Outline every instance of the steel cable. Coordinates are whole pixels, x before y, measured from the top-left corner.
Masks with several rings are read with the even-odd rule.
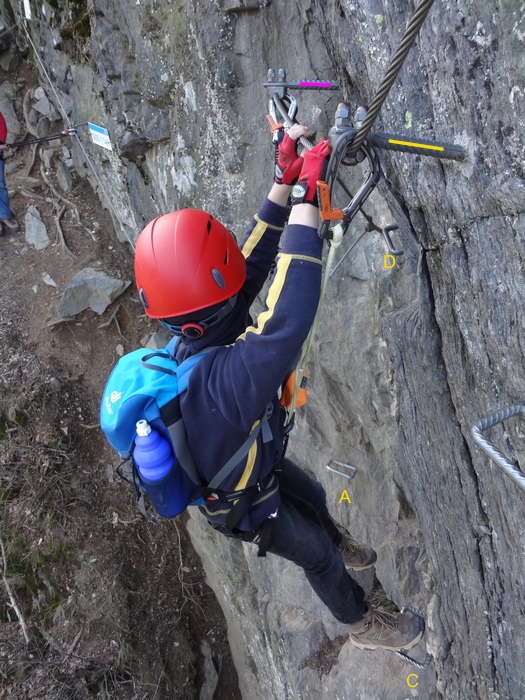
[[[525,474],[518,468],[483,435],[484,431],[518,414],[525,415],[525,405],[512,405],[496,412],[477,421],[471,429],[471,434],[478,445],[490,459],[494,461],[521,489],[525,490]]]
[[[347,153],[347,157],[353,157],[358,151],[364,141],[374,122],[390,90],[427,15],[434,1],[435,0],[423,0],[417,8],[404,34],[400,44],[392,60],[389,68],[372,102],[365,118],[355,138],[349,148]]]
[[[63,116],[63,120],[68,123],[70,131],[72,131],[71,136],[75,136],[77,144],[81,150],[87,163],[91,170],[108,204],[109,208],[115,219],[119,223],[133,251],[135,250],[135,245],[128,231],[127,227],[123,226],[117,211],[108,192],[101,180],[92,162],[74,127],[72,126],[64,106],[61,101],[57,91],[31,37],[31,35],[26,25],[27,21],[22,25],[29,42],[33,48],[33,52],[44,75],[55,97]]]

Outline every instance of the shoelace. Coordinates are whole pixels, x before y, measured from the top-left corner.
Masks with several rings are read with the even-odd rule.
[[[372,609],[372,614],[370,618],[367,622],[367,627],[371,627],[376,621],[382,626],[392,630],[397,629],[398,625],[398,619],[399,619],[397,615],[386,611],[376,609]]]
[[[385,612],[394,614],[398,612],[397,606],[390,600],[388,598],[382,588],[374,588],[370,595],[367,597],[367,601],[373,609],[380,609]]]
[[[351,535],[345,533],[341,542],[340,548],[343,550],[347,549],[351,554],[358,549],[360,545]]]

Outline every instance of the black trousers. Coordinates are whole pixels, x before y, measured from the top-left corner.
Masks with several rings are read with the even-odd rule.
[[[217,528],[221,533],[247,541],[257,541],[263,532],[267,540],[266,548],[268,552],[293,562],[304,570],[307,579],[315,592],[337,620],[343,623],[355,622],[364,615],[364,591],[347,571],[338,547],[342,536],[330,517],[326,504],[326,494],[322,485],[286,457],[276,471],[280,486],[281,501],[276,517],[267,518],[257,531],[231,533],[222,528]]]

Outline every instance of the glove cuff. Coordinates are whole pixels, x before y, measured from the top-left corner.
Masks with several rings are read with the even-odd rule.
[[[278,163],[276,161],[274,171],[274,182],[280,185],[283,184],[283,179],[284,169],[280,167]]]

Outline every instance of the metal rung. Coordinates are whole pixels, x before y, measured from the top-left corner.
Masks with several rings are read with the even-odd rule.
[[[422,662],[418,661],[410,656],[404,651],[399,651],[394,653],[405,661],[411,664],[420,669],[424,669],[429,666],[431,662],[433,657],[427,653],[425,658]],[[426,616],[423,612],[416,608],[411,606],[406,606],[401,609],[401,614],[409,612],[419,617],[424,620],[427,620]]]
[[[429,666],[433,658],[430,654],[427,653],[426,658],[421,662],[420,662],[408,655],[403,652],[394,652],[398,657],[420,669],[424,669]]]
[[[416,608],[411,606],[406,606],[402,608],[400,612],[403,613],[409,612],[425,620],[427,619],[426,615],[423,612]]]
[[[337,474],[349,479],[353,479],[356,473],[356,468],[351,465],[332,459],[326,467],[330,471]],[[346,469],[348,473],[338,470],[333,467],[339,467],[339,469]]]

